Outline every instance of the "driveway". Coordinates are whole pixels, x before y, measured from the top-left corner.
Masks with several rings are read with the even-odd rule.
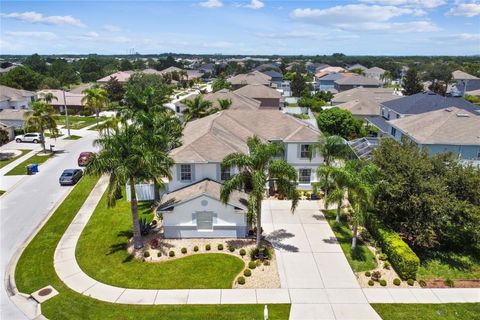
[[[262,215],[263,227],[268,239],[274,246],[278,262],[279,273],[282,287],[288,289],[292,305],[290,319],[380,319],[368,302],[336,239],[321,210],[324,204],[320,201],[301,201],[293,214],[290,210],[290,201],[267,200],[262,203]]]

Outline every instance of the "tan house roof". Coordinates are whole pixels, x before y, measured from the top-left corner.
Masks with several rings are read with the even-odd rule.
[[[462,109],[455,107],[443,109],[397,119],[388,122],[393,126],[414,139],[419,143],[424,144],[468,145],[480,145],[480,116]]]
[[[305,122],[276,110],[245,110],[227,110],[187,123],[184,129],[181,147],[172,150],[171,155],[176,163],[194,163],[221,162],[226,155],[235,152],[248,153],[246,142],[249,137],[256,135],[264,141],[305,142],[317,142],[320,132]]]
[[[364,76],[358,75],[352,75],[350,76],[341,78],[335,81],[336,84],[341,85],[359,85],[357,86],[364,85],[372,85],[381,86],[382,84],[380,81],[373,78],[369,78]]]
[[[2,109],[4,110],[0,110],[0,120],[22,120],[22,122],[25,118],[25,114],[27,111],[28,110],[9,109]]]
[[[62,90],[50,89],[45,89],[47,90],[42,90],[37,92],[40,99],[41,98],[46,94],[48,93],[52,93],[57,99],[53,99],[50,104],[53,106],[64,106],[65,104],[63,92]],[[77,93],[65,92],[66,105],[69,106],[84,106],[84,104],[82,100],[85,95],[81,93]]]
[[[380,115],[380,104],[386,101],[397,99],[402,97],[402,96],[395,94],[395,90],[391,88],[364,88],[360,87],[344,91],[336,94],[332,100],[332,104],[342,109],[349,110],[354,115],[364,116],[371,115]]]
[[[260,106],[260,101],[253,99],[225,89],[218,91],[214,93],[207,94],[203,96],[204,100],[211,101],[212,103],[212,107],[216,108],[220,108],[218,100],[227,99],[231,100],[232,104],[229,108],[231,110],[240,109],[244,109],[257,110]]]
[[[7,86],[1,85],[0,86],[0,101],[13,101],[11,102],[19,101],[23,101],[30,98],[35,96],[36,94],[35,93],[31,91],[13,88]]]
[[[116,77],[116,78],[120,83],[124,83],[128,81],[130,77],[133,73],[133,71],[121,71],[114,73],[98,80],[96,81],[99,83],[106,83],[112,79],[110,78]]]
[[[161,75],[163,75],[174,72],[179,72],[183,70],[177,67],[172,66],[170,67],[169,67],[160,71],[157,72]]]
[[[163,196],[161,203],[158,209],[160,211],[166,210],[179,204],[196,198],[202,195],[205,195],[220,201],[220,196],[221,184],[215,181],[209,179],[205,179],[169,193]],[[240,210],[248,210],[248,195],[242,191],[235,190],[230,195],[228,204],[229,204]]]
[[[457,71],[453,71],[452,74],[454,80],[475,80],[479,79],[479,78],[469,74],[460,70],[455,70]]]
[[[256,99],[254,98],[271,99],[281,99],[282,97],[281,93],[278,91],[274,89],[261,84],[250,84],[242,87],[232,92],[251,98]]]
[[[271,77],[259,71],[255,71],[245,74],[240,74],[233,77],[227,80],[229,82],[233,85],[247,85],[256,84],[265,85],[269,85],[271,80]]]

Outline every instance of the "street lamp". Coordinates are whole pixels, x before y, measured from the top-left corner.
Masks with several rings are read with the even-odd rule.
[[[66,121],[67,133],[68,137],[70,137],[70,130],[69,119],[68,110],[66,102],[66,96],[64,88],[62,88],[64,103],[65,113],[66,117]]]

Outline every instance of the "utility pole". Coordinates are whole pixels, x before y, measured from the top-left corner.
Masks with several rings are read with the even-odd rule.
[[[69,119],[68,110],[66,102],[66,96],[64,88],[62,88],[64,103],[65,113],[66,117],[66,121],[67,133],[68,137],[70,137],[70,130]]]

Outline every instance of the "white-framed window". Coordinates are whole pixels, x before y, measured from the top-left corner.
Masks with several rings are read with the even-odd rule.
[[[309,184],[311,181],[311,169],[299,169],[299,183],[302,184]]]
[[[394,138],[396,134],[396,128],[392,127],[391,130],[391,134]]]
[[[312,146],[308,144],[304,144],[300,145],[300,158],[310,158],[311,156],[311,152]]]
[[[183,181],[191,181],[192,179],[192,165],[190,164],[181,164],[180,167],[180,180]]]
[[[202,231],[212,231],[213,229],[213,213],[211,212],[197,212],[196,216],[197,226],[197,230]]]
[[[231,169],[229,168],[221,168],[221,180],[223,181],[228,180],[231,176]]]

